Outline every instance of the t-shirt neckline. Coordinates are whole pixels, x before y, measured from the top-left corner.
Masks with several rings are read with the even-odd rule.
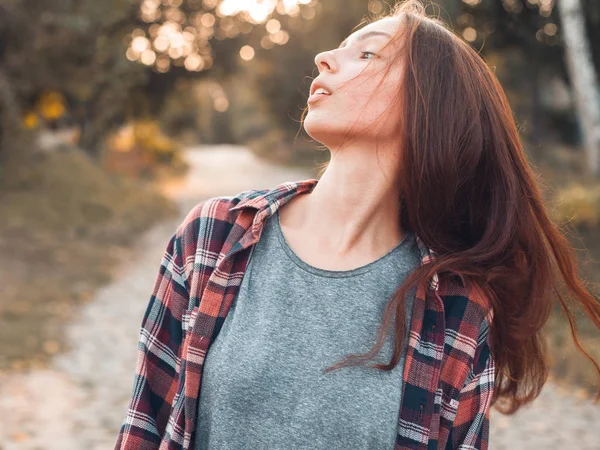
[[[403,248],[405,244],[412,240],[413,232],[407,231],[400,243],[379,258],[364,265],[348,270],[330,270],[316,267],[307,263],[296,254],[289,245],[284,236],[282,230],[280,220],[279,209],[275,213],[274,228],[282,248],[291,260],[300,268],[308,272],[319,276],[335,278],[351,277],[367,273],[386,263],[388,259],[392,258]]]

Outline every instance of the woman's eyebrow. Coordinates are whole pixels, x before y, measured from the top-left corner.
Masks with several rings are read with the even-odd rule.
[[[372,30],[374,31],[369,31],[358,35],[357,40],[359,41],[367,39],[368,37],[377,36],[385,36],[390,38],[394,37],[390,34],[386,32]],[[347,45],[348,41],[347,37],[340,45],[338,48],[341,48]]]

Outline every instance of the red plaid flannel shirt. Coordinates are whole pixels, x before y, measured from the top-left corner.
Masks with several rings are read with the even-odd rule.
[[[142,324],[132,397],[114,449],[179,450],[193,448],[197,409],[204,361],[208,348],[218,333],[237,293],[254,244],[259,240],[265,220],[279,208],[297,195],[310,192],[319,180],[309,179],[284,183],[270,189],[244,191],[233,197],[215,197],[201,202],[189,212],[168,243]],[[494,387],[494,364],[488,341],[488,331],[493,312],[482,291],[460,279],[435,276],[417,287],[403,378],[404,387],[395,449],[488,449],[489,411]],[[423,264],[430,262],[436,255],[416,236]]]

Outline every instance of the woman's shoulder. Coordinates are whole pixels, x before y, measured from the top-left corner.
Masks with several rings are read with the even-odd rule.
[[[254,188],[241,191],[234,195],[210,197],[197,203],[187,214],[180,226],[181,231],[196,226],[198,222],[216,221],[234,224],[240,211],[247,207],[258,209],[267,207],[274,203],[282,201],[286,197],[292,196],[301,191],[305,191],[310,189],[315,185],[318,180],[314,179],[303,179],[299,180],[283,182],[268,188]]]
[[[242,202],[253,199],[260,195],[263,195],[269,191],[268,189],[249,189],[230,196],[215,196],[200,201],[191,208],[187,213],[179,228],[182,230],[189,228],[199,221],[219,221],[228,222],[235,220],[235,216],[229,213]]]
[[[270,189],[248,189],[233,195],[213,196],[197,202],[192,208],[188,210],[184,218],[179,224],[175,232],[175,236],[181,242],[180,247],[184,249],[196,249],[200,241],[212,248],[220,244],[220,240],[225,239],[234,224],[242,209],[234,209],[244,202],[248,202],[268,192]]]

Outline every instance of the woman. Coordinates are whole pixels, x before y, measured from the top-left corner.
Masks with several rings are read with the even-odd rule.
[[[271,189],[245,191],[233,197],[216,197],[197,204],[170,239],[143,323],[133,395],[116,449],[305,448],[486,449],[488,445],[490,406],[496,403],[509,413],[536,398],[548,374],[541,330],[548,317],[558,277],[600,327],[600,306],[579,280],[574,256],[565,238],[550,221],[524,154],[507,100],[493,73],[474,51],[437,21],[427,17],[418,1],[401,3],[388,15],[351,34],[338,48],[316,56],[319,75],[312,84],[304,126],[308,134],[331,150],[331,160],[319,178],[285,183]],[[573,318],[562,297],[557,295],[569,318]],[[371,364],[381,350],[383,358]]]

